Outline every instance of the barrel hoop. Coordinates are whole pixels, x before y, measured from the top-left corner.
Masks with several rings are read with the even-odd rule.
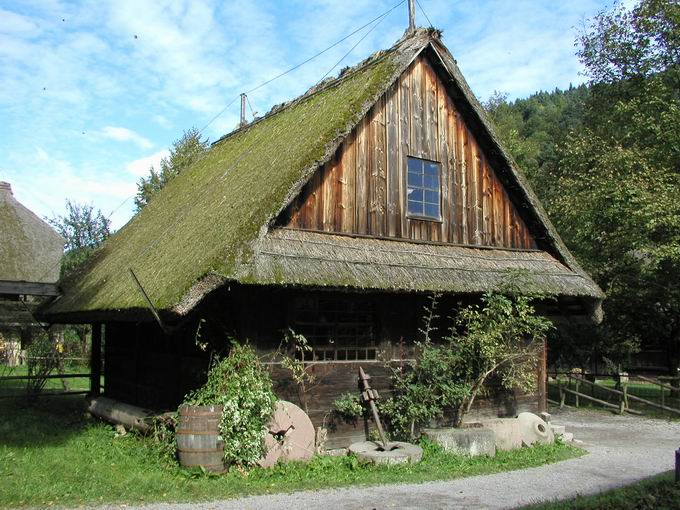
[[[208,469],[212,467],[213,468],[218,468],[218,469],[223,471],[225,468],[224,464],[183,464],[183,467],[189,467],[187,468],[196,467],[202,467]]]
[[[224,450],[223,448],[213,449],[186,449],[178,448],[178,451],[184,453],[215,453],[219,452],[223,454]]]
[[[176,431],[177,436],[178,435],[196,435],[213,436],[217,436],[220,434],[218,430],[212,431],[194,431],[181,429]]]

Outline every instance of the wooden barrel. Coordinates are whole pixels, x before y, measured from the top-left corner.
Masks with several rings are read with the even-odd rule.
[[[177,444],[180,464],[185,467],[196,467],[201,466],[208,471],[221,472],[225,470],[223,459],[224,445],[220,438],[219,425],[221,421],[223,406],[192,406],[184,405],[179,408],[180,419],[176,434]]]

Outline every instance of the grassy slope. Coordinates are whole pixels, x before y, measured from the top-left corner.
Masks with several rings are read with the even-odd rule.
[[[674,477],[672,473],[666,473],[626,487],[594,496],[580,497],[570,500],[526,507],[536,510],[565,510],[569,509],[578,510],[665,510],[680,509],[680,484],[674,482]]]
[[[268,470],[255,469],[245,477],[235,471],[223,476],[206,477],[187,472],[160,458],[149,443],[133,435],[118,438],[111,427],[84,417],[82,399],[75,397],[56,397],[42,400],[36,405],[28,406],[17,401],[0,401],[0,481],[0,508],[27,506],[37,507],[121,502],[192,501],[229,498],[250,494],[334,487],[355,484],[374,484],[448,479],[535,466],[578,456],[582,451],[566,445],[552,445],[501,453],[494,459],[480,457],[472,459],[445,454],[432,447],[426,449],[424,462],[416,465],[385,468],[359,466],[353,459],[346,457],[318,457],[307,465],[291,464]]]

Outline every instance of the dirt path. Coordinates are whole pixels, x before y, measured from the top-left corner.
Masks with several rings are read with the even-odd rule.
[[[511,508],[537,502],[572,497],[577,494],[586,495],[628,484],[673,468],[674,450],[680,446],[680,422],[671,422],[593,412],[563,412],[554,415],[553,422],[567,425],[567,430],[572,431],[589,453],[583,457],[551,465],[516,471],[457,480],[408,485],[395,485],[359,488],[349,488],[252,497],[242,499],[198,504],[161,504],[139,507],[138,510],[223,510],[250,509],[254,510],[351,509],[380,509]]]

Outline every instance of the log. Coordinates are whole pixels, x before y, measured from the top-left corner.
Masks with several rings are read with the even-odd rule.
[[[110,423],[123,425],[127,429],[133,429],[145,434],[151,430],[151,422],[155,415],[153,411],[117,401],[106,397],[96,397],[89,400],[88,410],[92,415],[102,419]]]

